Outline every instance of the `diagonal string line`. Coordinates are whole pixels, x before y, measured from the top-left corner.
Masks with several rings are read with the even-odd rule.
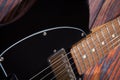
[[[51,67],[51,65],[56,64],[54,63],[58,63],[56,62],[62,59],[62,58],[58,60],[49,66],[43,70],[38,74],[29,79],[31,80],[37,76],[39,75],[46,70]],[[120,37],[120,36],[117,36],[114,38],[109,42],[107,42],[109,43],[102,47],[108,46],[107,45],[113,41],[115,39]],[[69,53],[70,55],[70,52],[65,55],[66,57]],[[99,48],[98,51],[102,49],[100,48]],[[53,71],[49,72],[52,73],[52,72]],[[89,54],[88,56],[90,56]],[[118,39],[118,41],[119,41],[119,40]],[[112,46],[113,46],[113,45],[112,44]],[[65,63],[64,62],[64,64],[65,64]],[[63,65],[63,64],[62,63],[62,65]],[[61,65],[60,64],[60,66],[61,66]],[[48,74],[49,74],[49,73],[48,72]],[[47,76],[46,75],[46,77],[47,77]]]
[[[49,80],[52,80],[56,78],[58,76],[66,70],[63,70],[60,72],[51,79]],[[74,63],[74,62],[70,64],[72,65],[76,63]],[[119,39],[117,42],[120,41]],[[113,46],[112,44],[111,48]],[[74,67],[73,71],[75,69]],[[40,78],[40,80],[41,80],[41,79]]]

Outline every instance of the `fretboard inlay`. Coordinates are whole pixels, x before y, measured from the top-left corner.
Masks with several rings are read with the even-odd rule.
[[[74,45],[73,46],[71,50],[71,54],[75,63],[77,69],[79,74],[83,74],[86,70],[87,69],[93,66],[94,65],[101,59],[106,55],[110,52],[109,51],[120,43],[120,21],[119,17],[115,19],[105,24],[104,24],[97,29],[95,30],[84,39],[80,41]]]

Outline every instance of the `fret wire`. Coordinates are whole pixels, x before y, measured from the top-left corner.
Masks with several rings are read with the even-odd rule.
[[[97,51],[96,46],[93,39],[92,35],[91,34],[91,39],[95,48],[95,49],[97,52],[96,53],[98,58],[100,59],[100,56],[98,54],[98,49]]]
[[[112,27],[114,31],[116,36],[118,35],[117,31],[114,24],[113,23],[112,21]],[[114,48],[114,45],[113,46]]]
[[[119,35],[117,33],[117,31],[114,24],[113,23],[112,21],[112,25],[114,32],[117,34],[115,35]]]
[[[82,68],[81,70],[80,62],[77,57],[76,52],[73,48],[73,51],[75,55],[75,57],[77,61],[80,68],[82,74]]]
[[[101,32],[103,37],[105,41],[106,44],[107,42],[105,36],[102,29],[99,31]],[[109,47],[106,47],[108,52],[111,50],[107,48]]]
[[[113,44],[113,45],[117,44],[115,43],[119,41],[120,43],[120,40],[119,40],[114,43]],[[117,36],[119,37],[115,37],[118,38],[120,37],[120,36]],[[112,42],[114,40],[113,38]],[[119,43],[118,45],[120,45]],[[111,41],[110,42],[111,44]],[[108,42],[108,44],[109,44],[109,43]],[[110,47],[111,47],[111,46],[110,45]],[[99,50],[100,50],[100,49],[99,48]]]
[[[97,33],[95,33],[98,41],[99,41],[100,44],[100,40]],[[101,43],[100,46],[102,52],[103,58],[105,56],[101,46]]]
[[[119,36],[120,26],[120,18],[119,20],[120,16],[118,19],[117,17],[119,26],[117,27],[119,27],[118,34]]]
[[[90,47],[89,42],[88,44],[88,40],[85,40],[87,44],[89,49],[91,50]],[[92,58],[94,62],[95,63],[96,63],[92,53],[91,52],[91,51],[89,52],[92,54]]]
[[[114,43],[113,44],[114,46],[116,44],[116,42]],[[117,42],[118,42],[119,41],[120,41],[119,39]],[[119,37],[120,37],[120,36],[119,35]],[[110,42],[111,42],[111,41],[110,40]],[[119,45],[120,45],[120,44],[119,43]],[[71,63],[71,65],[72,65],[72,64]]]
[[[117,20],[120,27],[120,21],[118,16]]]
[[[81,41],[81,45],[83,49],[83,51],[84,51],[86,56],[87,56],[87,61],[88,59],[89,66],[91,66],[90,62],[88,58],[88,55],[86,53],[86,51],[83,46],[83,43]]]
[[[83,64],[85,68],[86,71],[87,68],[84,61],[82,57],[82,54],[79,47],[78,46],[77,44],[76,46],[77,48],[81,57]]]
[[[112,40],[110,32],[108,27],[106,26],[107,31],[110,37],[110,40]],[[114,49],[114,46],[113,47]]]

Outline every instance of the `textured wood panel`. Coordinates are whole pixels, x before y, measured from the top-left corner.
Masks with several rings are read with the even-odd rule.
[[[96,26],[102,25],[103,23],[108,22],[108,21],[113,19],[120,15],[120,0],[89,0],[90,15],[89,23],[89,27],[90,29],[95,27]]]
[[[71,49],[71,51],[70,51],[74,61],[79,74],[80,74],[80,75],[85,73],[85,71],[91,67],[96,64],[109,53],[111,49],[112,49],[120,43],[120,17],[117,17],[117,18],[113,20],[108,22],[109,23],[104,24],[101,26],[97,27],[97,29],[93,29],[93,32],[90,34],[85,38],[81,40],[75,44],[73,46]]]
[[[0,0],[0,24],[5,24],[16,20],[22,16],[23,16],[23,13],[24,15],[33,4],[36,0]]]
[[[85,80],[120,80],[120,46],[115,47],[112,51],[111,49],[111,51],[108,56],[107,56],[103,59],[96,65],[88,70],[87,71],[85,74],[84,79]]]

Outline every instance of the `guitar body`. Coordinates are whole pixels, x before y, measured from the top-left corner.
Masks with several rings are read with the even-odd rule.
[[[82,38],[81,35],[81,31],[73,28],[62,28],[65,26],[73,26],[77,28],[82,29],[89,34],[88,21],[89,14],[88,5],[86,1],[86,0],[72,2],[65,0],[67,1],[61,0],[57,1],[53,0],[52,1],[44,0],[37,0],[35,4],[33,6],[25,15],[14,22],[9,24],[9,19],[8,22],[7,22],[3,20],[3,25],[1,25],[0,26],[0,35],[1,39],[0,40],[0,44],[3,46],[0,46],[0,55],[3,56],[4,60],[1,64],[0,71],[1,74],[0,79],[9,78],[14,77],[14,78],[18,77],[18,79],[23,80],[29,79],[38,73],[45,68],[51,64],[48,62],[48,58],[55,53],[54,52],[54,51],[58,51],[62,48],[67,49],[66,52],[70,52],[69,51],[72,45],[73,44]],[[49,30],[47,32],[38,34],[35,36],[30,37],[30,38],[23,41],[16,45],[11,48],[6,52],[8,46],[9,47],[16,42],[27,36],[36,32],[42,31],[42,30],[50,29],[57,26],[60,27],[61,25],[61,29],[54,29],[49,31]],[[33,0],[24,0],[27,2],[32,1],[35,2]],[[81,11],[79,10],[81,10],[86,13],[81,13]],[[38,80],[41,78],[39,77],[38,76]],[[25,9],[22,12],[22,9],[20,15]],[[11,17],[13,16],[7,15]],[[6,23],[7,25],[4,25]],[[51,71],[51,70],[52,69],[48,70]],[[16,77],[14,75],[15,73]],[[4,53],[3,55],[1,54]]]
[[[60,27],[58,28],[54,28],[44,29],[46,30],[41,33],[41,31],[20,40],[8,48],[3,52],[1,54],[1,60],[4,60],[2,61],[1,62],[1,72],[2,72],[4,76],[8,77],[8,76],[13,74],[16,76],[13,76],[21,80],[31,79],[36,80],[45,80],[53,78],[55,76],[54,73],[53,73],[48,76],[48,74],[53,70],[50,68],[46,70],[46,67],[50,65],[51,64],[49,58],[56,53],[56,51],[60,50],[61,48],[65,48],[67,53],[65,54],[69,53],[69,51],[72,45],[73,44],[82,38],[83,36],[81,38],[82,33],[84,33],[83,31],[75,28],[68,28]],[[91,29],[95,27],[96,26],[103,24],[108,21],[112,19],[117,17],[120,13],[120,1],[118,0],[109,0],[111,1],[103,0],[89,0],[90,4],[89,3],[90,9],[90,23],[89,28]],[[86,27],[85,22],[86,21],[83,17],[83,21],[82,21],[82,17],[77,17],[79,16],[70,17],[74,14],[75,15],[77,14],[73,13],[69,14],[69,16],[65,17],[65,15],[68,15],[69,12],[72,12],[67,8],[64,10],[65,14],[57,14],[56,7],[50,14],[46,13],[45,14],[43,9],[42,11],[44,12],[40,13],[41,16],[38,18],[44,18],[34,23],[37,24],[48,26],[48,25],[51,26],[57,25],[58,26],[65,25],[69,26],[76,25],[78,26],[79,21],[81,21]],[[76,79],[79,79],[78,71],[77,71],[73,69],[75,67],[72,67],[73,71],[75,75]],[[88,73],[90,74],[85,73],[86,76],[85,79],[89,79],[88,76],[92,74]],[[44,70],[45,68],[45,73],[41,74],[38,73]],[[88,70],[88,72],[93,71],[94,71],[92,67],[91,69],[93,70]],[[86,57],[86,55],[85,55],[81,57],[83,57],[84,60]],[[54,12],[55,16],[53,17],[50,16],[53,15]],[[36,16],[33,20],[38,19]],[[66,4],[68,4],[68,5],[72,4],[72,2]],[[47,14],[47,17],[42,17],[43,15],[46,16]],[[82,16],[85,15],[80,12]],[[70,18],[70,21],[68,17],[72,18],[72,21]],[[49,7],[52,9],[54,6]],[[1,76],[1,79],[5,78]],[[45,9],[49,11],[49,9],[46,9],[46,6]],[[17,25],[15,22],[14,26]],[[60,79],[65,77],[62,76]],[[96,2],[98,4],[94,5]],[[26,22],[28,23],[32,24],[30,22]],[[95,51],[93,47],[93,52]],[[77,21],[76,18],[79,18]],[[74,64],[78,64],[77,62]],[[68,80],[70,79],[66,79],[64,80]],[[83,8],[82,6],[80,9]],[[77,16],[79,13],[78,11]],[[72,55],[73,57],[75,56],[73,55]],[[84,69],[83,73],[85,71]],[[94,77],[94,76],[95,75],[91,76]],[[99,77],[96,78],[99,79]],[[93,3],[91,2],[94,2],[94,4]],[[61,17],[57,17],[59,16],[58,15]],[[41,23],[38,22],[40,21]],[[47,25],[45,24],[48,23]],[[77,69],[79,68],[78,66]],[[91,80],[93,79],[92,77]],[[113,13],[114,11],[114,15]],[[68,23],[67,21],[68,19]]]
[[[53,29],[51,28],[44,31],[40,31],[29,36],[19,41],[8,48],[7,51],[3,52],[2,57],[4,57],[4,61],[2,62],[2,66],[3,66],[6,73],[8,77],[9,76],[13,74],[15,74],[19,80],[27,80],[31,78],[37,74],[48,66],[50,65],[48,58],[54,54],[57,53],[55,52],[61,49],[62,48],[66,48],[64,49],[69,50],[73,44],[85,36],[82,33],[84,33],[83,31],[77,28],[67,27],[61,26],[63,27],[53,28]],[[42,73],[42,77],[40,75],[36,76],[33,80],[38,80],[42,78],[43,76],[43,74]],[[44,76],[50,72],[51,71],[50,67],[47,71],[46,69]],[[44,79],[43,80],[49,79],[53,77],[54,76],[52,72],[52,77],[51,75],[47,77]],[[83,35],[81,38],[81,34],[82,34]],[[1,75],[0,77],[2,77]]]

